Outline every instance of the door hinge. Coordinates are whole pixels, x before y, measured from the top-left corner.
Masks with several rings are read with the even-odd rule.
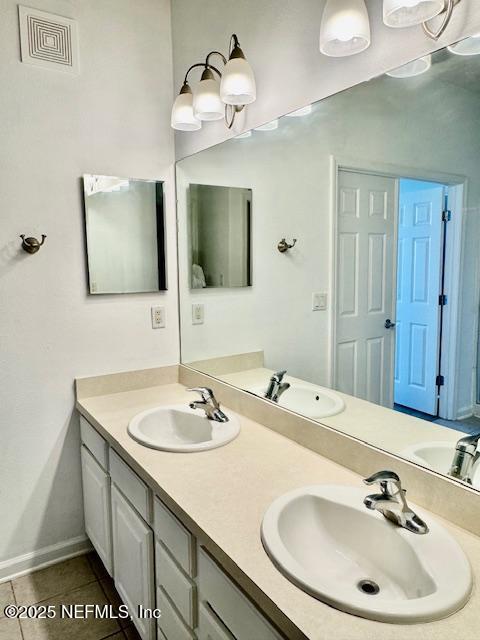
[[[443,222],[447,222],[451,221],[451,219],[452,215],[450,210],[444,210],[442,213],[442,220]]]
[[[436,378],[436,386],[439,387],[444,386],[445,384],[445,379],[443,375],[438,375]]]
[[[442,306],[446,306],[447,304],[447,295],[441,294],[439,296],[439,305]]]

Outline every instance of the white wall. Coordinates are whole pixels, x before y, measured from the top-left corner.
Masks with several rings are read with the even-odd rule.
[[[0,208],[1,224],[0,267],[0,562],[83,534],[78,423],[74,410],[73,378],[79,376],[178,363],[174,194],[172,164],[174,153],[169,117],[172,98],[170,9],[168,0],[33,0],[26,4],[78,19],[81,63],[81,75],[73,76],[20,63],[17,6],[15,0],[2,0],[0,15],[0,150]],[[169,293],[130,296],[87,296],[84,227],[80,176],[85,173],[166,179]],[[32,257],[20,250],[19,233],[49,236],[40,252]],[[167,329],[152,331],[150,323],[150,305],[165,304],[167,311]]]
[[[331,182],[331,157],[350,162],[349,166],[388,172],[396,165],[404,169],[404,176],[432,177],[447,174],[466,176],[469,182],[464,225],[465,250],[462,288],[459,363],[459,407],[471,401],[471,377],[475,354],[471,347],[476,341],[475,331],[478,303],[478,259],[480,195],[480,130],[479,93],[468,89],[468,75],[461,72],[462,59],[452,57],[450,62],[460,64],[445,78],[445,64],[440,64],[424,76],[406,81],[384,78],[353,88],[317,104],[312,115],[302,118],[283,118],[277,131],[253,133],[251,138],[230,141],[183,160],[177,166],[182,300],[182,358],[185,362],[264,349],[267,368],[288,369],[291,375],[323,385],[329,384],[330,317],[328,312],[311,312],[312,292],[328,292],[330,313],[332,309],[331,277],[333,260],[330,206]],[[188,182],[252,188],[253,288],[239,291],[187,291],[185,246],[186,248],[185,201]],[[193,302],[205,304],[205,325],[191,326],[191,306]],[[299,239],[295,249],[282,256],[275,246],[282,237]]]
[[[175,92],[180,90],[185,72],[192,63],[204,60],[207,51],[214,49],[226,52],[231,33],[236,32],[246,55],[255,72],[258,92],[257,102],[249,106],[243,128],[248,129],[302,106],[377,75],[423,54],[480,31],[480,2],[476,0],[464,0],[456,7],[452,23],[438,44],[427,38],[420,27],[396,30],[385,27],[381,18],[382,0],[367,0],[372,29],[372,45],[365,53],[349,58],[333,59],[320,55],[318,45],[320,21],[325,0],[209,0],[205,2],[194,2],[190,0],[172,0]],[[176,154],[179,159],[233,135],[220,123],[205,123],[200,132],[176,134]],[[193,72],[192,80],[199,79]]]

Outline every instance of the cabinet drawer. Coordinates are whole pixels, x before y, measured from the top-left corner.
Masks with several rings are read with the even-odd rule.
[[[83,416],[80,416],[81,441],[88,449],[103,468],[103,469],[108,470],[108,445],[104,438],[87,422]]]
[[[212,610],[206,605],[202,603],[199,609],[199,623],[197,631],[198,640],[236,640],[216,616]]]
[[[113,449],[110,449],[110,473],[112,480],[134,507],[147,523],[151,524],[151,503],[150,490],[146,485],[136,474],[118,455]]]
[[[158,498],[154,498],[154,530],[159,539],[163,542],[171,554],[188,575],[192,577],[195,575],[195,567],[194,538],[190,533],[178,520]]]
[[[224,624],[238,640],[281,640],[282,636],[273,628],[251,602],[209,556],[204,549],[200,548],[199,553],[198,579],[199,593],[199,598],[202,603],[208,603]]]
[[[162,586],[185,621],[193,629],[196,625],[196,587],[190,578],[187,577],[179,567],[162,544],[156,541],[156,572],[157,586]]]
[[[193,640],[195,637],[193,633],[184,623],[176,612],[164,590],[161,588],[157,588],[157,608],[160,609],[161,615],[158,624],[159,629],[165,638],[167,640]]]

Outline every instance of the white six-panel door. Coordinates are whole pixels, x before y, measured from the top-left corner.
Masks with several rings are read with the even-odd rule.
[[[389,407],[393,406],[394,329],[385,329],[385,322],[394,318],[395,267],[396,255],[395,230],[398,201],[397,179],[392,178],[340,170],[338,177],[338,211],[336,225],[337,246],[336,273],[336,313],[335,328],[336,340],[334,358],[335,388],[345,393]]]
[[[437,389],[436,378],[438,370],[439,342],[439,302],[441,274],[442,218],[445,196],[445,186],[438,184],[403,179],[400,184],[400,200],[398,242],[397,321],[396,331],[395,402],[428,414],[437,415]]]

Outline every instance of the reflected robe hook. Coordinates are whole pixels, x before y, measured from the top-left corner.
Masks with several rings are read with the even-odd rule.
[[[278,243],[277,247],[279,251],[279,252],[284,253],[293,248],[297,242],[297,239],[293,239],[292,244],[287,243],[287,242],[285,238],[284,238]]]

